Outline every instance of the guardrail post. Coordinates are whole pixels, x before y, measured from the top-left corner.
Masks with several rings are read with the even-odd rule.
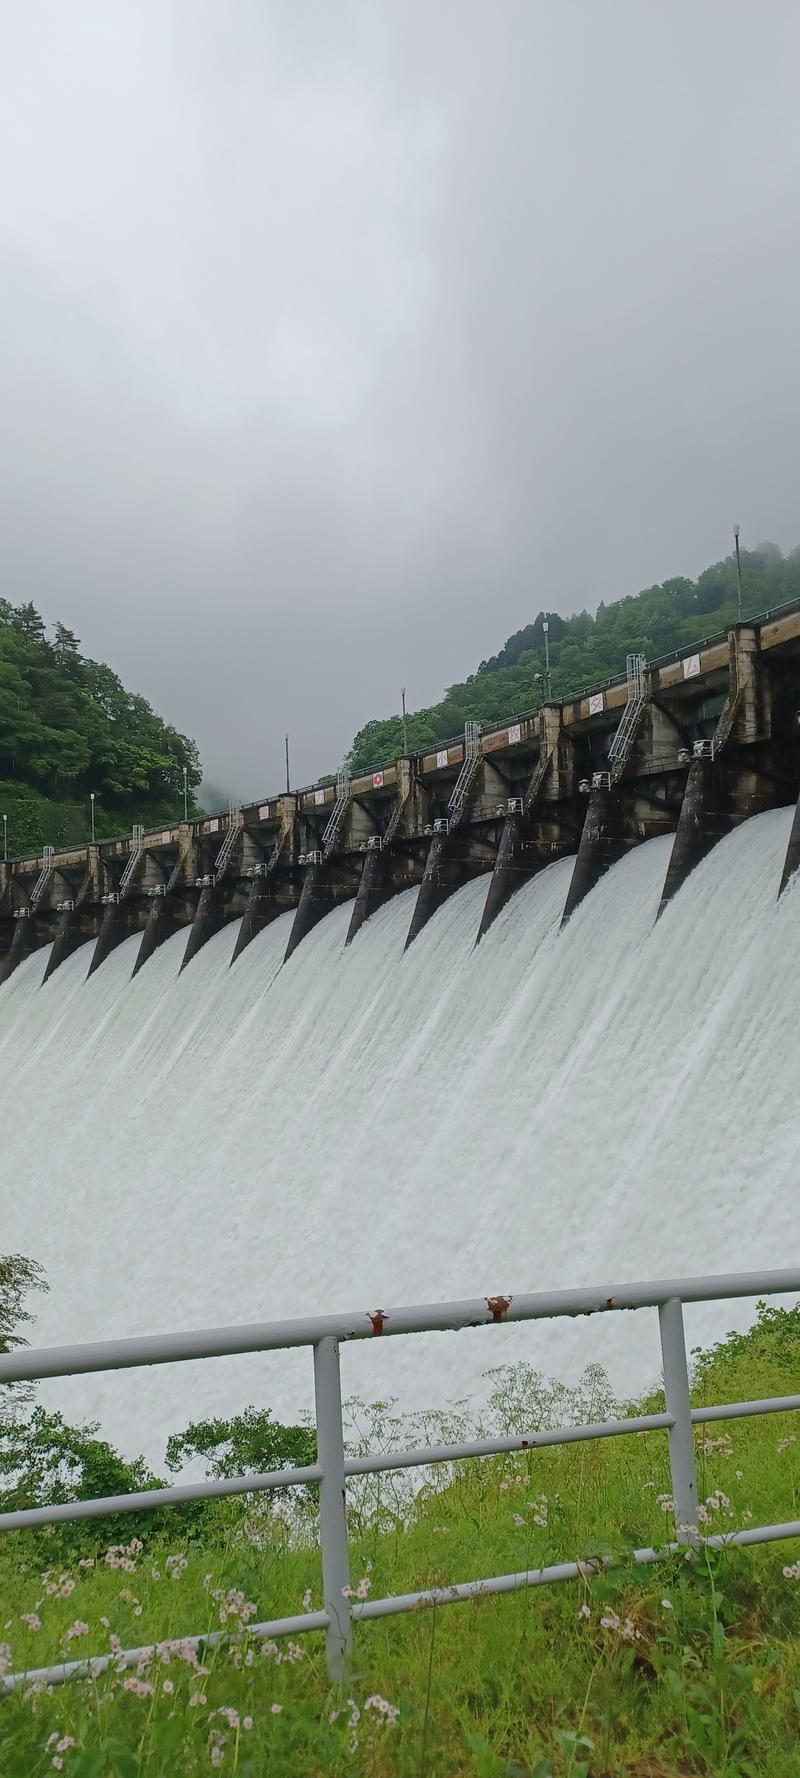
[[[674,1297],[659,1306],[659,1320],[665,1391],[666,1411],[674,1419],[668,1434],[672,1490],[678,1541],[695,1541],[698,1522],[697,1507],[697,1489],[691,1411],[682,1304],[680,1298]],[[691,1527],[695,1532],[687,1531],[681,1527]]]
[[[334,1682],[340,1680],[345,1672],[351,1648],[352,1622],[349,1600],[344,1590],[349,1588],[349,1558],[347,1529],[339,1342],[335,1337],[324,1337],[314,1345],[314,1364],[317,1459],[323,1472],[320,1484],[319,1518],[324,1605],[330,1619],[326,1633],[326,1654],[329,1673]]]

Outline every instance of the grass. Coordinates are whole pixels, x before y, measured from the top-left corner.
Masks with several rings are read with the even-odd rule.
[[[570,1778],[691,1778],[796,1778],[800,1767],[800,1579],[791,1572],[799,1551],[793,1543],[675,1557],[641,1569],[626,1559],[601,1576],[357,1626],[351,1671],[342,1689],[328,1683],[322,1636],[265,1646],[248,1634],[248,1622],[322,1606],[313,1501],[294,1509],[251,1501],[220,1504],[188,1524],[175,1512],[170,1535],[106,1555],[103,1521],[79,1531],[8,1535],[0,1546],[0,1625],[7,1671],[224,1628],[231,1638],[211,1651],[166,1650],[136,1671],[15,1692],[0,1705],[0,1770],[5,1778],[30,1778],[60,1770],[74,1778],[172,1778],[216,1771],[244,1778]],[[351,1490],[352,1585],[376,1596],[664,1542],[671,1532],[666,1437],[650,1434],[460,1464],[428,1478],[415,1496],[404,1478],[376,1477]],[[800,1455],[793,1414],[698,1427],[698,1483],[712,1530],[791,1519],[797,1513]],[[757,1327],[696,1359],[696,1401],[791,1393],[800,1356],[799,1312],[762,1310]],[[525,1366],[490,1373],[490,1401],[481,1425],[509,1430],[604,1415],[613,1409],[602,1373],[591,1369],[574,1392],[550,1385]],[[454,1407],[446,1424],[401,1426],[388,1409],[357,1410],[358,1442],[373,1449],[422,1436],[459,1436],[467,1411]]]

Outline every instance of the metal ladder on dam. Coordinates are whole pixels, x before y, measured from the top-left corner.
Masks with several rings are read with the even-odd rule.
[[[620,722],[608,752],[608,758],[612,779],[616,780],[620,777],[629,756],[646,704],[644,676],[647,663],[644,654],[628,654],[626,660],[627,690],[627,701]]]
[[[214,869],[215,880],[219,881],[224,875],[230,861],[235,845],[244,825],[243,810],[232,802],[229,804],[228,819],[228,825],[220,848],[215,860]]]
[[[350,799],[350,777],[346,766],[342,765],[337,773],[336,788],[336,799],[322,838],[323,858],[329,857],[334,848],[341,824]]]
[[[448,822],[450,828],[454,827],[461,818],[467,803],[470,791],[481,757],[480,750],[481,724],[476,721],[468,720],[465,724],[464,758],[448,804]]]
[[[31,912],[35,911],[38,906],[53,870],[54,849],[52,845],[43,847],[43,865],[31,894],[29,907]]]
[[[124,897],[130,886],[144,850],[144,824],[134,824],[132,830],[132,850],[121,877],[119,887],[119,898]]]

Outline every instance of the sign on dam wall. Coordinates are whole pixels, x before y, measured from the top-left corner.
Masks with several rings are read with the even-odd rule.
[[[41,1261],[50,1285],[31,1335],[37,1345],[409,1302],[787,1263],[793,1251],[800,1049],[800,891],[794,878],[778,899],[793,817],[787,806],[733,824],[699,861],[657,918],[674,841],[669,831],[624,850],[562,924],[575,859],[565,854],[529,877],[474,944],[488,885],[479,876],[452,890],[406,949],[416,888],[389,897],[346,946],[352,903],[333,905],[284,964],[294,913],[289,908],[264,926],[230,966],[241,922],[223,924],[182,971],[186,933],[176,928],[132,978],[139,935],[124,937],[87,981],[91,943],[76,947],[42,987],[50,946],[30,952],[0,989],[0,1098],[3,1246]],[[343,1351],[344,1394],[398,1399],[410,1411],[479,1392],[483,1368],[523,1360],[565,1377],[590,1360],[605,1365],[620,1392],[648,1384],[660,1370],[655,1312],[640,1311],[641,1339],[602,1323],[537,1324],[349,1347]],[[301,1352],[43,1384],[40,1398],[74,1417],[98,1419],[112,1441],[161,1463],[166,1434],[205,1414],[264,1403],[285,1419],[311,1403],[311,1358]],[[687,1310],[688,1343],[693,1346],[749,1319],[749,1305]]]

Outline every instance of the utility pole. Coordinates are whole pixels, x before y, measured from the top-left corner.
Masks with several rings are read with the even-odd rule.
[[[290,795],[290,778],[289,755],[289,736],[287,732],[285,739],[285,756],[286,778],[286,793]]]
[[[406,698],[406,687],[401,687],[402,713],[403,739],[403,749],[404,757],[408,757],[407,736],[407,729],[406,706],[405,700]]]
[[[740,528],[738,523],[734,525],[734,531],[736,562],[737,582],[737,622],[741,624],[742,618],[742,600],[741,581],[740,558],[739,536]]]
[[[544,684],[545,702],[549,702],[551,698],[550,655],[549,654],[549,620],[543,620],[543,629],[545,648],[545,669]]]
[[[8,855],[7,847],[8,835],[8,817],[5,812],[3,815],[3,860],[6,864]]]
[[[91,839],[93,845],[95,842],[95,791],[90,791],[91,811]]]
[[[188,768],[184,764],[183,771],[183,794],[184,816],[184,823],[188,822]]]

